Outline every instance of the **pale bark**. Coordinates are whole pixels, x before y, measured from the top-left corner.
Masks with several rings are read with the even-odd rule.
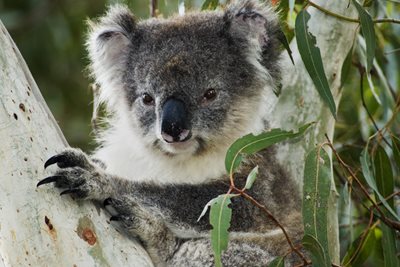
[[[73,201],[70,196],[59,196],[53,186],[44,186],[37,189],[36,185],[39,180],[51,174],[43,169],[44,161],[68,145],[45,103],[22,57],[0,21],[0,184],[0,266],[139,266],[152,266],[147,254],[138,244],[119,233],[107,222],[108,217],[102,209],[97,208],[91,203]]]
[[[36,182],[50,174],[43,171],[43,162],[50,156],[63,149],[67,144],[16,47],[0,22],[0,178],[0,246],[1,266],[152,266],[145,251],[132,240],[125,238],[107,223],[107,217],[101,209],[96,209],[92,203],[77,203],[67,196],[59,197],[51,186],[36,189]],[[318,122],[305,141],[294,144],[286,145],[279,151],[280,159],[299,182],[301,188],[305,155],[316,143],[323,142],[325,132],[332,138],[334,126],[334,119],[319,97],[301,61],[295,42],[290,45],[294,53],[295,67],[286,58],[282,93],[273,116],[273,126],[294,129],[306,122],[314,121]],[[337,105],[340,99],[340,72],[344,59],[352,44],[358,24],[339,21],[309,7],[311,19],[309,24],[310,30],[317,38],[317,44],[320,48],[327,76]],[[338,263],[339,251],[335,190],[332,186],[332,196],[329,216],[331,224],[329,233],[333,258]],[[352,17],[357,16],[352,8],[346,9],[348,1],[322,1],[315,1],[333,11]],[[84,232],[90,237],[90,233],[95,233],[96,239],[92,243],[83,239]],[[49,219],[53,229],[45,221],[45,216]]]
[[[288,129],[295,129],[299,126],[312,121],[318,122],[302,141],[294,144],[292,143],[282,146],[279,152],[279,158],[297,180],[301,189],[302,187],[304,164],[306,155],[315,145],[327,141],[323,135],[327,134],[332,141],[335,121],[328,108],[322,101],[314,85],[303,64],[295,40],[291,44],[295,65],[293,66],[289,58],[285,55],[283,77],[283,89],[277,105],[271,117],[274,121],[273,126]],[[317,38],[317,45],[320,49],[325,71],[337,107],[341,97],[341,69],[344,61],[353,44],[358,28],[358,24],[342,21],[327,15],[309,6],[308,11],[311,15],[308,25],[310,32]],[[339,263],[339,251],[337,205],[337,195],[332,178],[332,191],[329,205],[328,218],[329,225],[328,234],[332,259],[335,263]],[[314,2],[328,10],[353,18],[357,18],[357,13],[351,4],[347,9],[348,1],[338,0],[318,0]]]

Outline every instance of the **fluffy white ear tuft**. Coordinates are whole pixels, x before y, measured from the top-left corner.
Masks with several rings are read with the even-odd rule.
[[[126,6],[120,5],[111,6],[105,16],[94,22],[88,20],[89,30],[86,45],[89,54],[90,64],[90,71],[96,83],[100,85],[100,102],[106,102],[111,108],[117,104],[116,102],[121,93],[123,70],[124,70],[134,32],[136,26],[136,22],[134,16]]]

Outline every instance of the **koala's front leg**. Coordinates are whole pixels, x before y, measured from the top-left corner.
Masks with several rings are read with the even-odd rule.
[[[46,161],[45,168],[56,163],[59,169],[51,176],[40,181],[37,186],[52,183],[58,188],[62,190],[60,195],[71,194],[80,199],[95,200],[103,201],[106,207],[113,207],[111,221],[120,221],[124,227],[129,233],[140,240],[156,265],[161,266],[168,261],[181,242],[166,226],[160,213],[153,210],[151,206],[141,204],[133,195],[124,192],[132,192],[132,187],[135,185],[127,180],[116,177],[105,172],[103,166],[97,162],[89,158],[85,153],[78,149],[69,148],[59,154],[52,157]]]
[[[172,233],[165,223],[165,219],[156,208],[145,204],[134,196],[135,195],[127,194],[113,198],[109,198],[104,201],[105,208],[113,215],[110,220],[113,221],[118,221],[128,233],[140,241],[152,259],[153,263],[157,266],[166,266],[166,264],[172,257],[183,241]]]

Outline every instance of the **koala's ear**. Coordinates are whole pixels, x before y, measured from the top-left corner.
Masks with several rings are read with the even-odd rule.
[[[226,9],[224,17],[229,26],[229,30],[232,37],[237,37],[240,39],[248,39],[250,45],[257,50],[263,50],[275,36],[277,27],[279,30],[278,18],[273,8],[265,2],[261,4],[258,0],[235,0]]]
[[[101,88],[101,98],[109,103],[108,95],[113,94],[107,91],[112,90],[112,88],[117,87],[115,83],[119,82],[116,77],[120,77],[117,72],[123,71],[128,54],[136,27],[136,21],[134,16],[126,6],[122,5],[115,5],[110,7],[105,16],[96,21],[89,21],[89,30],[86,45],[91,63],[89,67],[92,75]]]

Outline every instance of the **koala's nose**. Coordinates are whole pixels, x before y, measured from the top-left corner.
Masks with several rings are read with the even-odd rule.
[[[185,104],[180,100],[173,98],[169,98],[164,104],[162,109],[161,124],[161,133],[162,137],[165,141],[169,143],[176,142],[182,142],[190,139],[191,135],[189,121],[187,112]]]

